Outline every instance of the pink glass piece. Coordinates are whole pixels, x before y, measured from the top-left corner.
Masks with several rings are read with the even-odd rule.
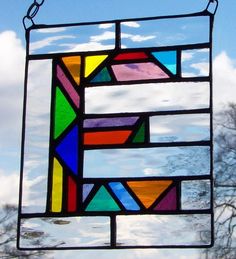
[[[80,104],[80,97],[69,80],[66,76],[63,71],[59,65],[57,65],[57,77],[61,83],[63,87],[66,91],[77,108],[79,108]]]
[[[133,63],[127,64],[113,65],[112,68],[116,77],[118,81],[142,80],[169,78],[169,76],[159,67],[153,63],[149,62],[145,63]]]
[[[171,189],[166,195],[157,205],[154,209],[155,211],[166,210],[176,210],[177,208],[176,190],[176,187],[175,187]]]

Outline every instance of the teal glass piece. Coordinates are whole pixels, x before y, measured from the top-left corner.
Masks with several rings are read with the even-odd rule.
[[[120,209],[119,207],[107,190],[104,186],[102,186],[95,195],[91,201],[88,205],[85,211],[120,211]]]
[[[172,74],[176,75],[176,63],[177,59],[176,54],[177,56],[176,51],[164,51],[160,52],[154,52],[152,53],[156,59],[166,67]]]
[[[106,67],[102,69],[91,81],[93,83],[103,82],[107,82],[111,81],[111,77],[107,68]]]
[[[121,202],[126,209],[129,210],[136,211],[141,209],[132,197],[125,188],[120,182],[111,182],[113,183],[109,183],[109,185],[117,197]]]

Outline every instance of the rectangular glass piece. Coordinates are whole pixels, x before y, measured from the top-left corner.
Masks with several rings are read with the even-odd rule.
[[[208,234],[211,232],[211,215],[205,214],[198,215],[194,214],[195,215],[189,214],[191,215],[148,215],[126,216],[117,216],[117,243],[121,246],[169,246],[173,245],[194,246],[209,245],[211,242],[211,235]]]
[[[165,142],[188,141],[195,141],[210,140],[210,114],[185,114],[183,115],[157,116],[150,116],[150,140],[152,143],[161,142]]]
[[[183,83],[161,83],[157,84],[153,83],[147,84],[121,85],[94,87],[85,88],[85,112],[88,113],[100,114],[130,112],[142,112],[179,110],[186,109],[209,108],[209,83],[207,82],[196,83],[190,82]]]
[[[89,25],[82,25],[63,27],[55,27],[38,29],[34,29],[30,31],[30,47],[29,45],[30,54],[45,54],[63,52],[82,52],[111,49],[114,49],[115,45],[115,28],[114,24],[108,28],[104,28],[100,26],[95,24]]]
[[[131,126],[133,125],[137,122],[138,118],[139,117],[113,117],[111,118],[103,118],[85,119],[84,122],[84,128],[90,128],[111,127],[127,126]]]
[[[99,247],[106,246],[110,245],[110,217],[77,217],[55,218],[49,217],[47,218],[37,218],[21,219],[21,233],[20,246],[23,248],[35,248],[35,249],[43,247],[53,248],[80,247]]]
[[[96,150],[87,150],[84,154],[84,177],[98,178],[103,177],[113,178],[114,177],[135,177],[168,176],[183,176],[204,175],[208,175],[210,172],[210,147],[166,147],[164,148],[150,148],[128,149],[118,149]]]
[[[175,18],[161,19],[157,19],[142,21],[137,21],[135,26],[131,26],[132,24],[128,22],[121,22],[121,42],[122,48],[152,47],[172,46],[179,45],[195,44],[200,43],[204,43],[209,42],[209,31],[210,21],[209,16],[198,16],[194,17]]]
[[[181,184],[181,207],[183,210],[192,209],[209,209],[210,207],[210,199],[211,201],[210,194],[211,184],[209,180],[196,180],[194,181],[183,181]]]
[[[37,212],[45,212],[46,199],[47,195],[48,160],[49,145],[50,123],[51,88],[51,69],[52,64],[51,60],[37,60],[29,62],[27,93],[26,113],[25,130],[25,139],[24,162],[23,169],[24,173],[23,180],[22,208],[22,212],[28,212],[32,213]]]
[[[209,76],[209,65],[210,53],[208,48],[203,48],[205,49],[199,49],[185,50],[181,52],[181,69],[182,77],[186,78],[188,77],[192,77]]]

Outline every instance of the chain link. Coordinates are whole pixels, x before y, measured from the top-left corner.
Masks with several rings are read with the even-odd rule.
[[[215,15],[218,8],[218,3],[219,5],[218,0],[209,0],[208,5],[207,3],[206,11],[207,11],[213,14],[214,15]]]
[[[30,27],[36,24],[34,23],[33,19],[37,14],[40,8],[44,3],[45,0],[34,0],[34,1],[30,6],[28,9],[27,13],[24,17],[23,19],[23,23],[25,30]],[[28,27],[27,24],[30,24]]]

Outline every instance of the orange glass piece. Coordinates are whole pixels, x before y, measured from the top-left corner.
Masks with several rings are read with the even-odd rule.
[[[63,57],[62,59],[65,65],[70,73],[77,84],[78,86],[80,83],[80,75],[81,61],[81,57],[79,56],[73,56],[69,57]]]
[[[84,133],[84,145],[104,145],[109,144],[107,145],[114,144],[123,144],[125,143],[132,132],[131,130],[122,130],[118,131],[112,131],[94,132],[90,132]]]
[[[128,185],[136,195],[142,203],[146,208],[149,208],[164,191],[171,185],[173,181],[169,180],[162,180],[158,181],[131,181],[127,182]]]

